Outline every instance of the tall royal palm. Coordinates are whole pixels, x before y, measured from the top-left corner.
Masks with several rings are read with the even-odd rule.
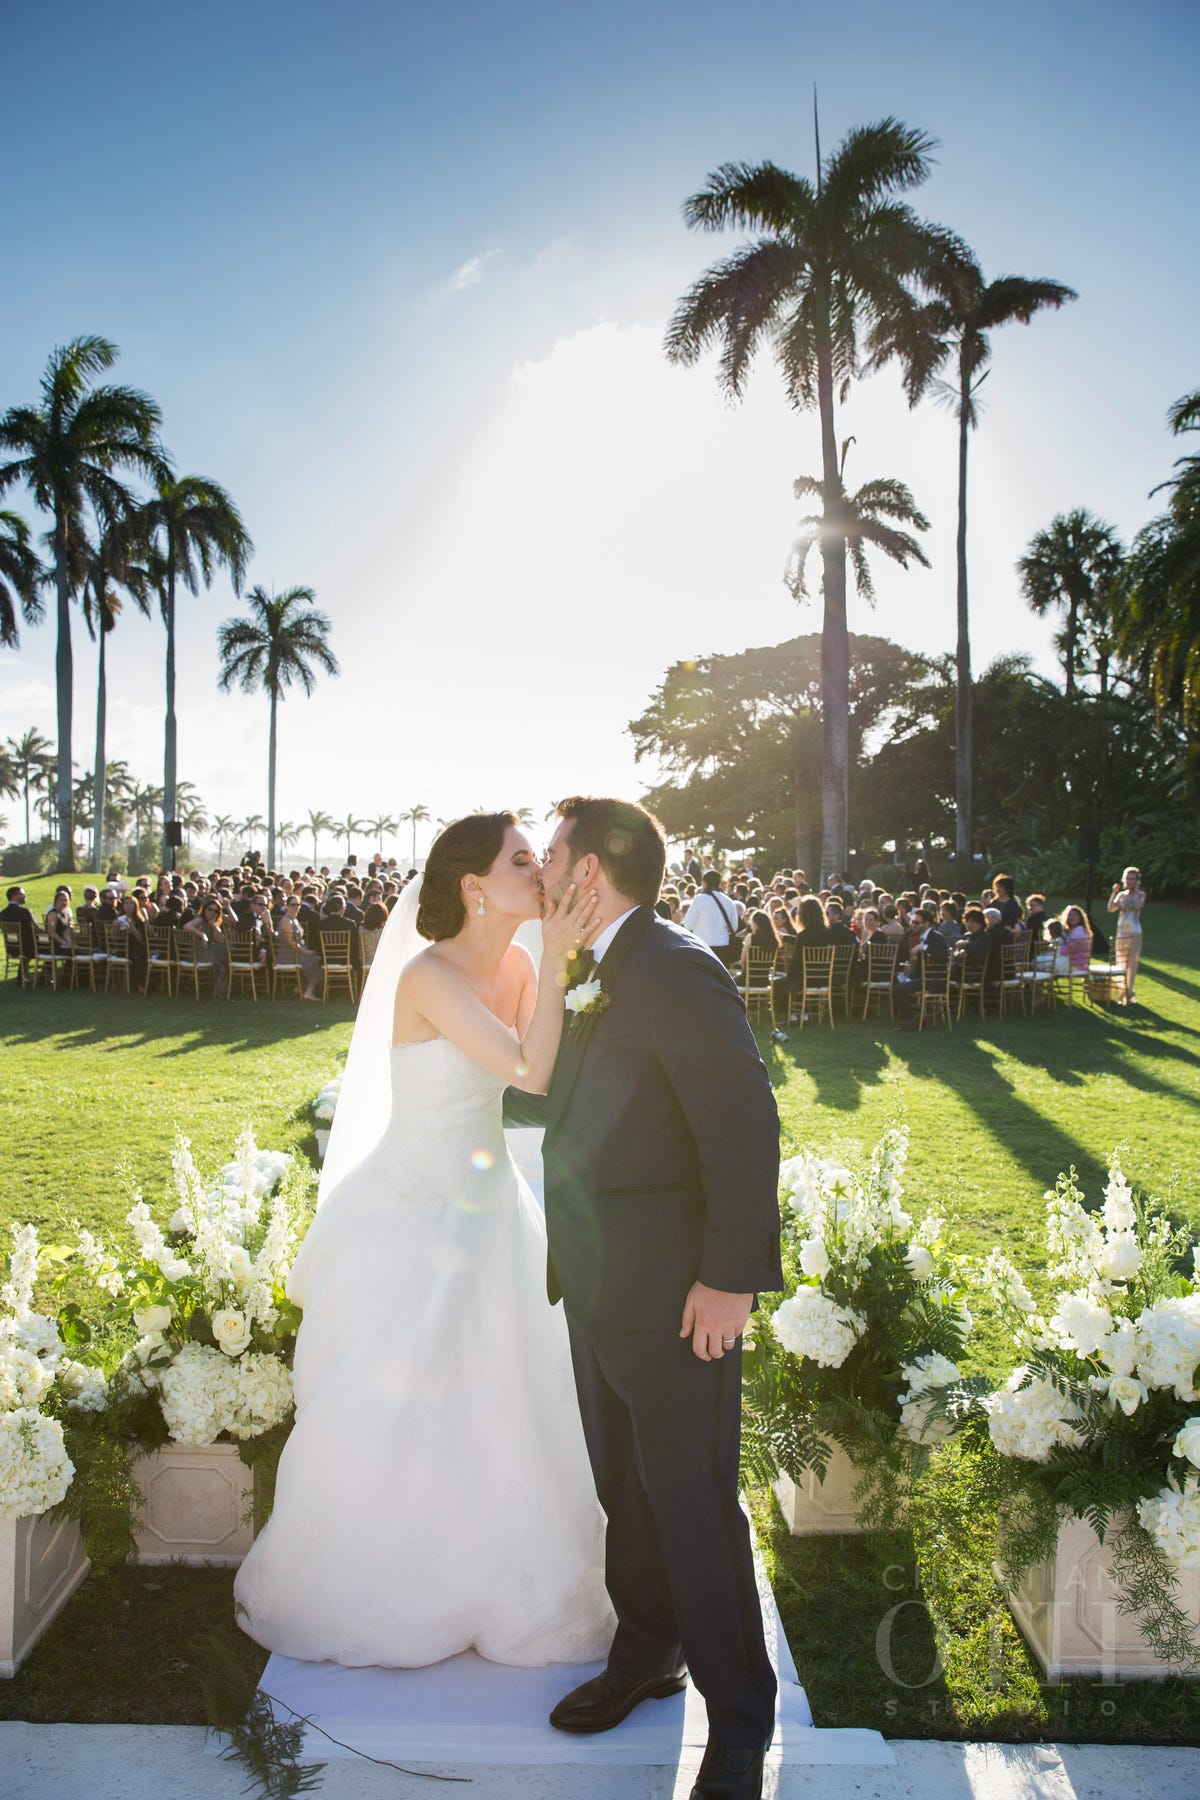
[[[43,785],[53,761],[51,743],[33,727],[17,739],[8,739],[6,746],[6,758],[14,778],[23,792],[25,820],[25,842],[31,842],[31,823],[30,804],[31,794]]]
[[[311,833],[313,848],[312,861],[314,872],[318,866],[318,838],[321,831],[332,831],[335,827],[335,822],[329,814],[319,810],[310,810],[306,816],[305,827]]]
[[[1112,601],[1115,585],[1124,563],[1124,552],[1114,528],[1081,508],[1058,516],[1047,527],[1036,534],[1017,566],[1022,592],[1030,609],[1040,616],[1061,611],[1063,625],[1059,640],[1065,675],[1065,690],[1068,700],[1075,695],[1084,639],[1099,637],[1107,641],[1112,625]]]
[[[82,583],[85,554],[85,514],[89,507],[102,529],[128,514],[135,500],[118,476],[124,472],[154,480],[167,477],[167,463],[157,437],[161,413],[149,396],[120,385],[92,385],[96,376],[113,365],[118,353],[115,345],[98,336],[85,336],[54,350],[42,379],[39,402],[10,408],[0,419],[0,449],[18,453],[0,466],[0,493],[21,482],[51,519],[50,539],[56,603],[57,647],[56,651],[58,860],[61,871],[73,870],[72,761],[73,668],[70,602]]]
[[[920,531],[928,531],[930,522],[918,509],[907,485],[889,477],[867,482],[853,494],[842,489],[837,498],[837,527],[843,534],[858,593],[873,605],[875,591],[866,551],[873,546],[904,569],[914,560],[929,568],[929,560],[916,538],[899,527],[907,524]],[[801,534],[793,550],[785,579],[797,600],[807,597],[805,570],[812,549],[822,547],[830,526],[823,511],[801,519]],[[825,483],[809,475],[797,478],[793,488],[797,498],[825,499]]]
[[[227,691],[236,683],[245,692],[266,691],[270,708],[268,772],[267,863],[275,868],[275,818],[278,703],[288,688],[298,684],[308,696],[316,685],[316,668],[334,677],[340,670],[328,643],[330,620],[314,607],[315,593],[310,587],[294,587],[277,596],[256,585],[247,596],[251,617],[228,620],[219,628],[220,687]]]
[[[18,611],[29,624],[40,623],[45,614],[39,588],[45,573],[29,541],[29,529],[26,521],[17,513],[0,510],[0,647],[19,648]]]
[[[859,347],[861,334],[880,326],[906,301],[908,281],[929,284],[934,270],[964,253],[954,235],[922,220],[895,196],[921,184],[929,173],[933,140],[891,118],[851,131],[826,163],[817,148],[815,183],[769,164],[726,164],[709,177],[707,186],[684,204],[687,225],[712,232],[734,228],[756,232],[756,238],[705,272],[680,301],[667,332],[666,351],[670,360],[691,365],[712,344],[722,343],[719,378],[726,392],[741,397],[755,351],[769,342],[783,371],[788,397],[797,408],[818,408],[822,451],[822,513],[829,527],[820,540],[823,576],[822,683],[823,737],[823,869],[843,868],[846,860],[849,738],[849,644],[846,608],[846,539],[838,520],[840,485],[835,406],[860,370]]]
[[[107,788],[106,712],[107,708],[107,641],[119,618],[125,593],[131,597],[143,614],[149,615],[151,580],[144,561],[139,561],[140,546],[125,524],[117,522],[100,533],[95,544],[90,545],[82,599],[84,619],[90,634],[97,642],[97,692],[92,804],[93,835],[92,867],[99,869],[104,862]]]
[[[225,842],[237,830],[237,822],[232,816],[220,814],[214,817],[211,821],[210,830],[216,834],[217,842],[217,860],[218,866],[224,866],[224,850]]]
[[[160,605],[166,633],[164,765],[164,821],[177,818],[177,725],[175,707],[176,675],[176,598],[180,583],[195,596],[201,586],[210,587],[219,567],[226,568],[235,594],[239,594],[253,546],[237,508],[223,488],[201,476],[163,477],[156,483],[156,493],[139,511],[139,529],[153,547],[158,563]]]
[[[968,255],[958,261],[947,261],[935,274],[933,295],[922,302],[909,297],[871,332],[876,363],[897,355],[903,366],[906,392],[912,406],[931,388],[954,408],[958,427],[958,482],[956,552],[956,698],[955,718],[956,861],[961,871],[972,853],[973,727],[967,563],[967,468],[969,433],[978,423],[978,388],[988,373],[991,331],[1010,322],[1028,323],[1040,309],[1060,307],[1076,296],[1073,289],[1051,280],[1003,276],[987,284],[975,257]],[[954,382],[941,380],[940,371],[953,362]]]
[[[412,829],[411,850],[411,866],[415,866],[416,860],[416,832],[418,824],[429,822],[431,815],[429,809],[423,803],[419,803],[400,815],[400,823],[410,823]]]

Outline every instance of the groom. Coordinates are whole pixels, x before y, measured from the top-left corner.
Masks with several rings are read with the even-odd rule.
[[[615,1727],[640,1701],[679,1692],[689,1671],[707,1704],[710,1740],[691,1800],[757,1800],[774,1720],[776,1680],[765,1646],[747,1522],[739,1504],[741,1336],[758,1292],[779,1289],[778,1111],[733,981],[704,944],[655,913],[665,862],[663,829],[641,806],[610,799],[577,797],[563,801],[542,874],[546,901],[595,890],[603,929],[571,978],[576,994],[548,1094],[532,1122],[543,1123],[549,1296],[565,1303],[581,1415],[599,1498],[607,1516],[606,1580],[618,1621],[606,1671],[559,1701],[550,1722],[566,1732],[591,1733]]]

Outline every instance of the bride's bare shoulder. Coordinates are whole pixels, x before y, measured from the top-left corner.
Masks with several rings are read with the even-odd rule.
[[[519,973],[523,980],[527,978],[536,978],[536,965],[530,951],[522,944],[514,940],[510,945],[504,956],[504,966],[512,969]]]
[[[456,972],[454,966],[435,944],[431,944],[413,956],[402,969],[397,987],[397,996],[416,993],[427,989],[430,983],[442,983],[453,978]]]

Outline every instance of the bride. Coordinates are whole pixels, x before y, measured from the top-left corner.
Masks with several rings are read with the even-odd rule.
[[[530,1666],[604,1657],[615,1625],[604,1585],[604,1529],[582,1437],[563,1314],[547,1305],[545,1228],[536,1202],[510,1159],[500,1125],[504,1086],[545,1092],[561,1038],[566,961],[594,938],[595,896],[570,894],[545,911],[540,979],[514,931],[543,912],[539,872],[532,846],[511,812],[459,819],[434,842],[423,880],[406,888],[382,936],[359,1011],[322,1177],[318,1212],[293,1266],[288,1293],[304,1310],[295,1356],[296,1423],[281,1458],[273,1514],[239,1571],[234,1588],[242,1627],[263,1646],[295,1658],[355,1665],[425,1666],[472,1647],[492,1661]]]

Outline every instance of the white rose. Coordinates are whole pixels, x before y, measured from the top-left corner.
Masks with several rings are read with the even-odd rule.
[[[1142,1382],[1133,1377],[1115,1375],[1108,1379],[1107,1390],[1107,1398],[1114,1407],[1119,1406],[1126,1416],[1130,1416],[1147,1397],[1148,1391]]]
[[[1134,1231],[1123,1231],[1110,1236],[1107,1240],[1099,1258],[1099,1271],[1109,1281],[1124,1281],[1130,1279],[1137,1271],[1143,1259]]]
[[[577,1013],[588,1010],[603,992],[601,980],[597,977],[576,985],[567,992],[565,1002],[567,1009]]]
[[[824,1183],[830,1194],[839,1201],[848,1200],[853,1193],[854,1181],[851,1172],[842,1166],[826,1162],[823,1169]]]
[[[228,1265],[230,1276],[238,1285],[243,1285],[253,1278],[252,1260],[243,1245],[234,1245],[228,1254]]]
[[[804,1241],[800,1248],[799,1255],[800,1266],[806,1276],[821,1278],[827,1273],[830,1267],[830,1258],[826,1247],[822,1239],[815,1237]]]
[[[240,1355],[250,1343],[251,1329],[244,1313],[233,1309],[226,1309],[214,1313],[212,1321],[213,1339],[223,1352],[232,1357]]]
[[[165,1332],[170,1326],[173,1314],[170,1305],[160,1304],[141,1309],[135,1309],[133,1314],[134,1322],[140,1334],[144,1337]]]
[[[933,1273],[933,1259],[928,1249],[921,1245],[912,1245],[905,1256],[906,1267],[916,1280],[927,1280]]]
[[[1200,1417],[1194,1417],[1189,1419],[1176,1435],[1173,1446],[1173,1453],[1177,1456],[1185,1458],[1195,1466],[1200,1467]]]

